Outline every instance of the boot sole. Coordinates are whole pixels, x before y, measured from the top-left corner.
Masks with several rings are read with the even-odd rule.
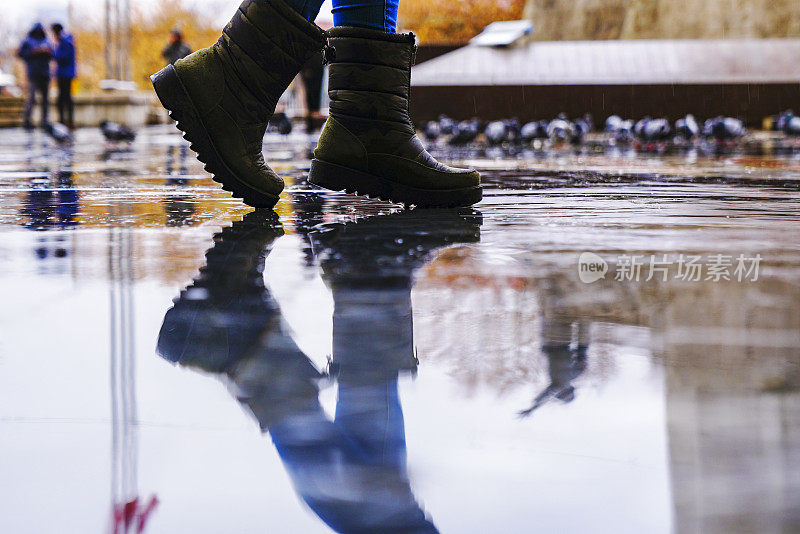
[[[173,65],[169,65],[150,77],[154,89],[163,107],[167,109],[171,118],[176,121],[176,126],[183,134],[183,138],[190,142],[190,147],[196,154],[198,160],[204,163],[204,169],[211,174],[214,181],[221,184],[223,189],[231,192],[234,197],[240,198],[248,205],[258,208],[273,208],[280,196],[264,193],[249,186],[237,177],[235,173],[227,166],[217,151],[209,134],[181,81]]]
[[[311,184],[331,190],[344,192],[390,202],[429,208],[433,207],[446,208],[464,207],[473,205],[482,199],[482,186],[476,186],[465,188],[445,190],[438,189],[434,190],[417,188],[401,184],[355,169],[327,162],[317,159],[312,159],[308,180]]]

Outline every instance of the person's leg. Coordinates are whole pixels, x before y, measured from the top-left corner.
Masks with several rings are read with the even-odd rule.
[[[35,102],[37,87],[35,80],[29,78],[28,83],[27,92],[24,109],[23,122],[25,128],[31,128],[32,124],[31,120],[33,107]]]
[[[41,119],[41,126],[43,127],[48,124],[49,112],[49,90],[50,80],[48,79],[41,80],[39,89],[41,93],[42,98]]]
[[[320,10],[323,0],[286,0],[287,5],[288,5],[307,20],[312,23],[316,18]]]
[[[74,117],[74,106],[71,93],[72,79],[70,78],[58,78],[58,110],[60,122],[71,128],[73,127]]]
[[[188,139],[199,160],[205,163],[205,167],[222,186],[251,206],[268,208],[274,206],[284,185],[282,179],[265,163],[262,152],[264,134],[279,98],[309,58],[322,50],[326,39],[325,33],[309,21],[319,9],[319,0],[309,0],[293,6],[282,0],[244,0],[216,43],[208,48],[199,50],[154,74],[151,79],[159,99]]]
[[[395,32],[398,10],[399,0],[333,0],[332,12],[335,26],[351,26],[367,28],[388,32]]]
[[[70,128],[74,128],[74,103],[72,95],[72,79],[70,78],[65,80],[65,95],[67,115],[67,124]]]
[[[322,94],[321,94],[324,72],[324,67],[322,55],[320,54],[310,59],[304,66],[300,73],[305,90],[306,114],[306,131],[310,133],[317,129],[323,123],[314,124],[319,120]]]
[[[64,85],[64,79],[59,77],[57,80],[57,111],[60,123],[65,124],[67,123],[66,114],[66,95]]]

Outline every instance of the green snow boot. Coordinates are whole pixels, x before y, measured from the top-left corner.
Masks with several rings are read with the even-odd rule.
[[[279,98],[308,59],[319,53],[325,43],[325,34],[319,27],[309,22],[280,0],[244,0],[216,43],[209,48],[201,49],[154,74],[151,78],[156,93],[206,168],[224,188],[254,207],[273,207],[284,185],[282,179],[265,163],[262,152],[264,134]]]
[[[425,149],[417,137],[409,113],[410,76],[416,48],[413,34],[397,34],[355,27],[336,27],[328,31],[329,39],[325,55],[330,67],[328,94],[330,98],[330,115],[322,131],[311,167],[308,182],[332,190],[339,190],[421,207],[455,207],[472,205],[482,199],[479,173],[473,170],[457,169],[439,163]]]

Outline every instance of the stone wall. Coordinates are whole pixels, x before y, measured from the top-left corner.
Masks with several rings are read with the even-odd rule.
[[[561,40],[638,39],[671,38],[739,38],[800,37],[800,2],[795,0],[545,0],[528,0],[524,15],[534,22],[533,39],[542,41]]]

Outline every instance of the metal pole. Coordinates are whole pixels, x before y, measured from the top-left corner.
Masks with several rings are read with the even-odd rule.
[[[123,0],[125,5],[124,18],[124,43],[123,52],[124,62],[123,79],[129,82],[132,78],[130,59],[131,27],[131,4],[130,0]]]
[[[111,5],[110,0],[105,0],[105,52],[105,75],[106,79],[112,78],[111,65]]]
[[[115,79],[118,80],[122,79],[122,75],[121,68],[122,64],[121,51],[121,41],[122,37],[120,0],[115,0],[115,51],[116,55],[115,60]]]

